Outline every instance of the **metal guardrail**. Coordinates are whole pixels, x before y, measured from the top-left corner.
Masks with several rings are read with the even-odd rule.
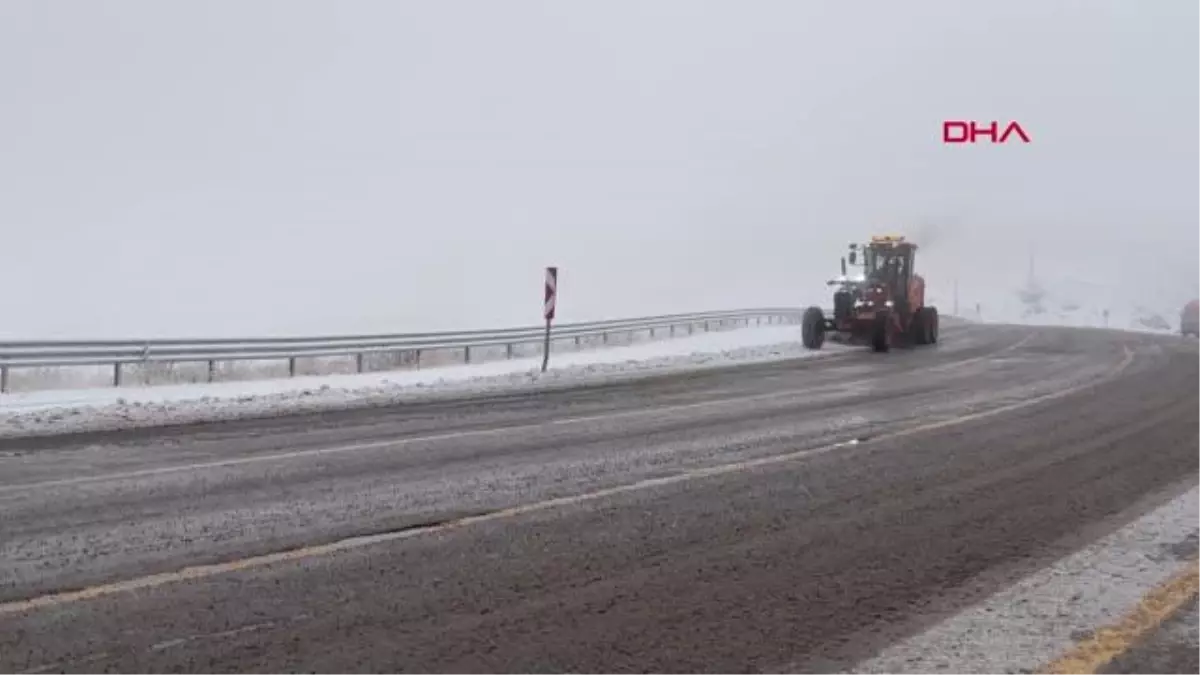
[[[214,378],[216,362],[285,359],[289,362],[289,376],[296,375],[296,358],[357,355],[357,371],[363,372],[363,355],[387,352],[414,352],[418,369],[422,350],[462,349],[464,363],[470,363],[472,347],[507,345],[507,358],[512,358],[514,345],[542,342],[545,332],[544,326],[501,329],[379,335],[268,338],[13,341],[0,342],[0,393],[9,391],[9,371],[14,368],[89,366],[112,365],[113,371],[112,386],[121,386],[123,364],[208,362],[208,381]],[[795,308],[760,308],[750,309],[665,315],[591,322],[562,323],[553,326],[553,339],[573,338],[578,345],[581,338],[600,336],[606,341],[612,333],[632,333],[665,329],[673,336],[678,328],[686,326],[690,335],[699,324],[707,331],[713,325],[797,323],[803,310]]]

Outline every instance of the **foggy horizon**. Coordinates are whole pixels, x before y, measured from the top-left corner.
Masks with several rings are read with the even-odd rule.
[[[203,336],[396,332],[538,324],[544,266],[559,266],[559,322],[742,307],[824,305],[847,243],[883,233],[906,234],[919,245],[917,265],[945,313],[955,279],[964,304],[993,302],[1025,280],[1032,249],[1038,276],[1049,283],[1095,284],[1173,316],[1200,288],[1199,10],[1195,2],[726,2],[312,2],[5,2],[0,4],[0,121],[6,132],[0,160],[0,220],[6,245],[0,336],[12,338]],[[1032,143],[944,145],[941,124],[947,119],[1019,121]]]

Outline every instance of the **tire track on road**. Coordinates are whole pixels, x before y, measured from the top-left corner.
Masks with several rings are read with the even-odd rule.
[[[349,453],[441,441],[523,433],[548,427],[567,426],[592,422],[605,422],[652,417],[707,408],[751,403],[782,398],[811,395],[812,387],[804,387],[770,392],[635,410],[608,412],[511,425],[337,445],[301,450],[261,454],[130,471],[0,486],[0,494],[60,487],[75,486],[101,482],[142,478],[185,472]],[[974,364],[1017,349],[1029,342],[1037,333],[1030,333],[1018,341],[988,354],[938,366],[939,371]]]
[[[517,517],[528,514],[598,500],[612,496],[808,458],[859,443],[856,438],[815,448],[698,469],[573,496],[547,500],[429,525],[410,527],[397,531],[349,538],[325,544],[303,547],[215,564],[199,566],[71,591],[48,594],[28,599],[0,603],[0,616],[20,613],[118,594],[148,589],[180,582],[205,578],[292,561],[324,556],[344,551],[467,527],[480,523]],[[1134,360],[1136,353],[1125,346],[1123,359],[1099,379],[1018,402],[937,422],[916,425],[876,436],[869,440],[892,440],[984,419],[1038,405],[1078,393],[1118,377]]]

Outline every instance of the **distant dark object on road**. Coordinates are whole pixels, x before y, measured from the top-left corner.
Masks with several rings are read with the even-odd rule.
[[[1180,326],[1180,332],[1184,335],[1194,335],[1200,338],[1200,300],[1191,300],[1183,309],[1181,313]]]

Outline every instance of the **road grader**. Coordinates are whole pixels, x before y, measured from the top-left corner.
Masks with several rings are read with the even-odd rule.
[[[807,308],[802,318],[802,342],[807,349],[820,349],[829,333],[836,341],[853,345],[869,345],[877,352],[887,352],[894,346],[932,345],[938,342],[939,319],[936,307],[925,304],[925,280],[914,271],[916,244],[906,241],[904,236],[873,236],[868,244],[850,244],[848,257],[850,266],[862,267],[862,274],[854,278],[847,277],[847,257],[841,260],[841,276],[826,283],[835,288],[833,296],[833,317],[827,317],[822,309],[815,306]]]

